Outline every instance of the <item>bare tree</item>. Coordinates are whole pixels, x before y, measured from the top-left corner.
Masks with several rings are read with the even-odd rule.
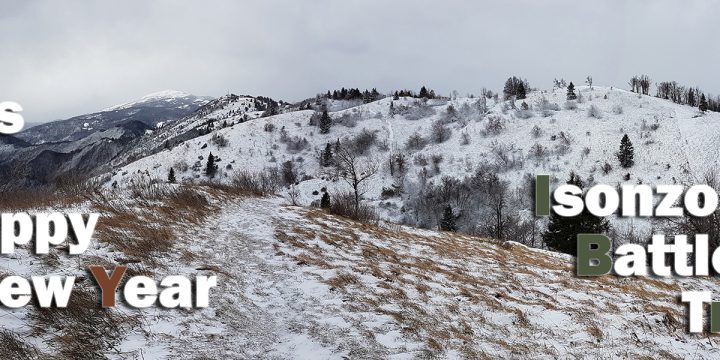
[[[592,76],[587,76],[585,83],[590,87],[590,90],[593,90],[593,80]]]
[[[362,158],[347,145],[343,145],[336,151],[335,158],[335,162],[340,176],[353,188],[354,198],[354,210],[356,214],[359,209],[361,195],[364,194],[366,182],[377,173],[378,169],[377,163],[367,158]]]

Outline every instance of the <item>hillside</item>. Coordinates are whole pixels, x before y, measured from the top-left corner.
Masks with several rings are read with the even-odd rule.
[[[200,358],[297,358],[330,359],[355,358],[527,358],[612,357],[635,358],[713,358],[719,355],[713,339],[686,334],[684,309],[676,298],[681,290],[719,290],[716,278],[668,279],[607,277],[584,279],[573,277],[572,258],[512,243],[417,229],[385,223],[369,225],[333,216],[319,210],[288,206],[283,199],[246,197],[212,188],[146,185],[103,194],[75,203],[34,205],[36,212],[50,206],[56,211],[99,211],[102,215],[92,249],[80,257],[67,255],[62,246],[39,259],[26,248],[11,256],[0,256],[0,268],[3,273],[25,276],[40,274],[76,275],[85,279],[87,264],[127,264],[133,274],[145,274],[157,278],[170,274],[217,274],[219,286],[212,290],[210,308],[199,310],[132,309],[125,307],[107,312],[93,306],[94,286],[81,280],[68,310],[39,311],[32,306],[15,310],[3,309],[0,343],[8,356],[69,357],[94,354],[111,358],[150,359],[165,357]]]
[[[362,142],[367,149],[360,157],[378,164],[379,171],[368,183],[364,198],[376,207],[382,218],[418,226],[435,228],[441,207],[427,211],[416,203],[427,183],[442,187],[444,177],[461,180],[482,172],[497,174],[507,183],[508,194],[516,190],[524,195],[529,176],[540,173],[553,175],[553,181],[565,181],[571,171],[575,171],[588,183],[622,184],[693,183],[717,166],[720,114],[709,112],[702,114],[695,108],[618,89],[596,86],[592,91],[587,87],[577,87],[582,99],[567,105],[565,89],[534,91],[524,101],[529,109],[523,110],[522,101],[516,101],[514,110],[507,102],[472,98],[422,100],[404,97],[397,100],[389,98],[332,112],[333,124],[328,134],[320,134],[318,126],[310,125],[315,110],[294,111],[241,123],[231,116],[227,128],[215,128],[211,133],[181,143],[116,170],[106,184],[121,185],[150,178],[165,181],[172,166],[179,181],[203,182],[209,180],[204,171],[208,154],[213,153],[218,159],[219,171],[214,180],[228,183],[239,172],[259,172],[267,169],[291,167],[296,174],[299,204],[306,205],[319,201],[324,187],[333,195],[349,189],[332,168],[320,166],[320,156],[327,144],[335,145],[337,141]],[[627,133],[635,146],[635,165],[628,169],[621,168],[616,155],[622,136]],[[521,209],[529,209],[529,199],[517,195],[512,205]],[[447,135],[439,141],[433,141],[435,123],[441,124]],[[397,157],[402,157],[404,169],[391,175],[391,163],[396,167]],[[650,225],[640,219],[631,225],[647,232]],[[445,202],[457,209],[464,205],[451,199]],[[478,226],[468,223],[463,225],[471,232]],[[619,229],[626,226],[616,220]],[[335,108],[331,99],[328,108]]]

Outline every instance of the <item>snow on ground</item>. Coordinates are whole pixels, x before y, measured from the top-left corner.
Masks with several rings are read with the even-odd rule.
[[[461,178],[473,173],[481,162],[498,167],[501,177],[515,186],[522,186],[525,174],[551,174],[557,182],[565,181],[570,171],[576,171],[582,178],[611,185],[644,183],[649,184],[695,183],[701,180],[705,174],[718,166],[719,151],[715,145],[720,138],[720,113],[700,114],[696,108],[674,104],[668,101],[613,88],[596,86],[593,90],[587,87],[577,87],[583,99],[575,109],[565,109],[565,89],[531,92],[527,100],[515,102],[518,109],[526,102],[531,117],[525,119],[521,110],[506,109],[506,103],[487,100],[488,114],[481,117],[474,113],[464,116],[463,111],[475,109],[479,100],[474,98],[428,101],[425,107],[420,100],[409,98],[389,98],[330,113],[335,122],[329,134],[320,134],[318,127],[309,125],[313,110],[291,112],[236,124],[187,141],[172,148],[133,162],[115,171],[108,183],[126,184],[144,178],[165,179],[172,166],[179,181],[203,181],[205,162],[210,152],[220,158],[218,180],[227,181],[238,171],[258,172],[264,169],[280,167],[283,162],[292,161],[303,179],[297,187],[300,192],[300,204],[307,205],[320,199],[322,187],[335,191],[348,189],[342,181],[332,181],[327,170],[319,166],[319,155],[327,143],[334,144],[339,139],[353,138],[365,131],[376,133],[377,143],[369,149],[367,158],[380,164],[380,171],[369,184],[364,197],[377,205],[386,202],[380,195],[383,188],[401,184],[397,176],[391,176],[387,165],[392,154],[405,154],[408,170],[402,181],[407,185],[418,181],[423,168],[427,169],[428,181],[438,182],[442,176]],[[461,115],[447,125],[453,131],[450,139],[438,144],[431,142],[421,150],[408,150],[405,145],[409,137],[416,133],[428,139],[433,122],[445,118],[449,104]],[[628,134],[635,147],[635,166],[629,169],[620,168],[616,155],[623,134]],[[402,202],[393,200],[394,205],[383,209],[380,215],[389,220],[400,221]],[[498,119],[504,128],[497,134],[488,133],[489,119]],[[307,140],[309,145],[303,150],[292,149],[286,139]],[[542,98],[557,106],[559,110],[541,111]],[[442,156],[438,174],[432,170],[431,157]],[[220,135],[228,141],[222,146],[211,139]],[[591,107],[598,108],[599,118],[588,116]],[[613,168],[607,174],[601,169],[606,162]],[[395,115],[390,114],[390,103],[395,107]],[[533,151],[539,147],[543,150],[539,156]],[[464,133],[469,143],[463,142]]]
[[[111,346],[101,351],[106,357],[128,359],[201,358],[256,359],[439,358],[690,358],[711,359],[720,356],[713,337],[687,335],[685,309],[676,299],[685,290],[719,291],[720,281],[706,278],[674,279],[599,277],[575,278],[571,257],[534,249],[510,242],[503,243],[455,234],[415,229],[387,223],[362,224],[326,214],[322,210],[289,206],[280,198],[239,197],[210,189],[192,188],[210,200],[209,206],[194,210],[121,192],[79,207],[78,211],[96,210],[103,213],[93,249],[81,257],[69,257],[58,251],[55,257],[39,259],[25,251],[0,258],[0,271],[24,276],[51,273],[83,275],[86,265],[126,263],[135,273],[147,273],[157,279],[167,275],[217,274],[219,286],[211,291],[211,306],[201,310],[131,309],[124,306],[114,312],[123,323],[119,335],[107,339]],[[10,331],[45,354],[56,356],[67,342],[65,330],[40,327],[32,306],[14,311],[2,310],[2,329]],[[170,232],[171,248],[147,253],[134,252],[136,221],[155,224]],[[124,236],[116,239],[113,231],[125,229]],[[84,322],[75,319],[73,330]],[[117,208],[119,200],[128,208]],[[133,208],[136,212],[114,211]]]

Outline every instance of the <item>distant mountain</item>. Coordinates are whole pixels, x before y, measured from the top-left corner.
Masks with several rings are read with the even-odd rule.
[[[130,121],[139,121],[151,128],[188,116],[213,99],[209,97],[201,97],[174,90],[167,90],[146,95],[137,100],[107,108],[98,112],[77,116],[69,119],[50,122],[30,127],[15,136],[32,144],[38,144],[79,140],[99,131],[106,130]]]

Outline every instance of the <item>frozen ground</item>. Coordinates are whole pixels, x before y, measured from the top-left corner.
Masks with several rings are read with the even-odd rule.
[[[684,308],[677,300],[682,290],[719,290],[717,279],[592,278],[582,279],[573,276],[572,258],[508,242],[504,243],[454,234],[420,230],[390,224],[366,225],[328,215],[320,210],[287,206],[281,198],[239,198],[209,191],[211,206],[196,225],[186,226],[166,220],[159,227],[173,227],[172,248],[137,262],[122,259],[137,257],[101,229],[92,250],[79,258],[60,254],[53,262],[22,251],[11,257],[0,257],[0,271],[24,276],[48,273],[81,274],[87,264],[127,262],[133,271],[150,273],[155,279],[170,274],[217,274],[219,286],[211,291],[211,307],[202,310],[120,309],[115,311],[127,324],[101,353],[111,358],[144,359],[168,358],[305,359],[384,358],[392,359],[439,358],[690,358],[711,359],[720,356],[714,337],[687,335]],[[2,310],[4,320],[1,326],[46,355],[56,355],[64,349],[63,330],[40,329],[32,307],[14,311]],[[140,216],[149,205],[138,200],[123,199]]]

